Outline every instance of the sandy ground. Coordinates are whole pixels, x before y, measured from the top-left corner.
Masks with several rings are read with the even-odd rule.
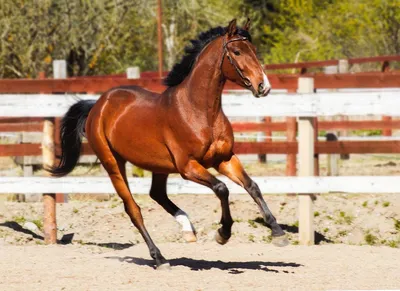
[[[400,289],[400,196],[395,194],[375,195],[364,194],[356,195],[336,194],[318,195],[314,207],[316,246],[306,247],[298,245],[298,202],[296,196],[272,195],[264,196],[270,208],[287,233],[291,244],[285,248],[277,248],[271,245],[270,232],[263,224],[256,206],[248,195],[232,195],[230,204],[234,221],[232,237],[227,245],[221,246],[215,243],[214,236],[220,217],[220,207],[218,199],[212,195],[170,195],[171,199],[188,213],[197,230],[198,243],[188,244],[183,241],[178,224],[158,205],[146,195],[134,196],[141,207],[146,226],[155,242],[172,266],[171,271],[160,271],[154,270],[147,248],[137,230],[132,226],[119,198],[114,195],[109,200],[100,202],[91,195],[70,195],[70,203],[57,205],[58,238],[62,241],[56,246],[43,246],[42,220],[43,214],[43,203],[29,203],[5,202],[5,213],[0,213],[0,290],[195,290],[287,290]],[[352,155],[351,161],[341,161],[340,175],[398,175],[400,171],[400,159],[396,156],[368,156]],[[246,168],[251,175],[284,175],[285,164],[271,162],[267,165],[247,164]],[[21,175],[21,169],[15,166],[10,167],[9,160],[0,165],[0,175]],[[73,175],[87,174],[89,167],[79,167]],[[30,230],[23,226],[27,221],[37,225],[38,229]],[[322,160],[321,175],[325,175],[326,167]],[[98,168],[89,174],[104,175]],[[39,170],[35,175],[43,174]]]
[[[342,243],[355,245],[366,244],[400,247],[400,196],[395,194],[379,195],[362,195],[329,194],[319,195],[314,204],[314,218],[317,244]],[[108,201],[80,201],[89,198],[76,196],[80,200],[72,200],[65,204],[58,204],[57,209],[58,237],[73,235],[72,242],[83,244],[108,243],[139,243],[143,241],[139,233],[126,215],[120,198],[115,196]],[[9,244],[17,245],[38,244],[42,243],[42,232],[39,230],[34,233],[26,232],[22,227],[26,221],[37,223],[40,229],[43,215],[43,203],[27,203],[5,202],[6,212],[0,216],[0,239]],[[270,243],[270,230],[264,226],[257,207],[249,195],[231,195],[230,206],[234,223],[232,230],[232,240],[245,243]],[[171,199],[188,214],[197,231],[200,243],[213,241],[215,231],[219,226],[221,213],[219,200],[213,195],[190,195],[170,195]],[[179,226],[171,216],[147,195],[134,195],[135,200],[141,207],[145,223],[149,232],[157,243],[182,242]],[[298,243],[298,201],[296,196],[290,197],[283,195],[264,195],[265,199],[276,218],[286,231],[292,244]]]
[[[178,223],[147,196],[134,196],[141,207],[148,230],[165,257],[171,261],[172,269],[168,271],[155,271],[147,248],[138,232],[131,224],[119,199],[115,197],[103,202],[75,200],[57,207],[58,236],[66,245],[44,246],[42,230],[31,231],[21,226],[28,221],[36,223],[39,227],[43,209],[41,203],[28,203],[6,202],[6,211],[0,218],[0,290],[216,290],[322,290],[355,289],[400,289],[400,221],[400,200],[398,195],[338,195],[320,195],[315,202],[316,246],[309,247],[297,245],[297,197],[264,195],[271,209],[288,233],[291,244],[285,248],[274,247],[270,242],[270,232],[260,220],[257,208],[248,195],[231,195],[231,209],[235,221],[232,238],[226,245],[220,246],[213,239],[220,215],[219,201],[211,195],[170,195],[172,199],[188,213],[198,232],[198,242],[189,244],[182,240]]]
[[[400,250],[386,247],[331,245],[307,247],[301,246],[289,246],[285,248],[276,248],[271,245],[259,244],[230,243],[221,247],[214,242],[189,244],[165,243],[158,245],[170,260],[173,269],[166,271],[154,271],[146,246],[142,244],[121,250],[108,249],[97,246],[0,246],[0,290],[6,290],[288,290],[399,289]]]

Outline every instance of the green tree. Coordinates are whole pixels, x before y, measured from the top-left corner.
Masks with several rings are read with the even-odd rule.
[[[239,5],[239,1],[235,0],[231,1],[209,0],[164,0],[163,32],[166,51],[165,54],[165,64],[169,70],[181,56],[184,52],[184,48],[188,43],[189,40],[195,38],[199,32],[205,31],[212,27],[219,26],[226,26],[234,17],[244,21],[244,17],[240,18],[238,11]]]
[[[394,54],[400,54],[400,1],[396,0],[233,0],[229,1],[215,0],[163,0],[163,23],[165,68],[169,70],[182,55],[189,40],[195,38],[200,32],[219,25],[225,26],[233,18],[237,18],[240,24],[249,16],[252,20],[251,32],[260,57],[264,63],[281,63]],[[67,59],[69,76],[106,74],[122,72],[129,66],[137,65],[143,70],[157,70],[157,27],[156,22],[157,0],[152,0],[0,0],[0,78],[35,78],[41,70],[51,77],[52,71],[52,60],[57,59]]]
[[[52,59],[67,59],[69,76],[80,75],[104,74],[122,71],[128,66],[137,65],[151,69],[155,67],[154,55],[156,51],[154,22],[154,4],[143,0],[117,1],[97,0],[74,0],[70,1],[56,0],[26,1],[4,0],[0,2],[0,28],[2,41],[0,47],[0,77],[36,77],[41,70],[51,75]]]

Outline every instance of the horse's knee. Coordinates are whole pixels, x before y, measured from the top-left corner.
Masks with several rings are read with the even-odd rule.
[[[228,199],[229,195],[229,191],[227,187],[223,182],[219,181],[218,183],[213,186],[213,190],[220,199]]]
[[[181,171],[180,172],[181,177],[185,180],[193,180],[194,177],[195,179],[195,176],[191,168],[190,167],[186,167]]]

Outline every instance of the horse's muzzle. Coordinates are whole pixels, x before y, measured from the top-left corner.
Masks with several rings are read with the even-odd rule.
[[[258,98],[263,97],[265,97],[270,93],[271,89],[270,87],[264,87],[264,84],[262,83],[260,83],[258,89],[257,93],[254,89],[253,94],[253,95]]]

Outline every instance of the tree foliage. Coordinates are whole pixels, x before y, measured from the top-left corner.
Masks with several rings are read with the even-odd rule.
[[[399,48],[400,44],[400,1],[394,0],[283,0],[279,1],[269,0],[249,1],[249,4],[268,2],[271,9],[253,9],[254,13],[260,15],[267,20],[259,26],[262,31],[262,45],[264,45],[264,61],[270,63],[294,62],[303,61],[345,58],[394,54],[400,54]]]
[[[127,65],[137,65],[151,69],[155,68],[153,57],[157,49],[154,39],[156,35],[155,22],[154,4],[144,0],[133,0],[129,1],[117,0],[113,1],[99,0],[42,0],[38,1],[28,0],[1,0],[0,5],[0,29],[1,35],[0,58],[0,77],[35,77],[41,70],[50,75],[52,59],[67,59],[69,76],[108,73],[124,70]]]
[[[252,20],[252,34],[261,59],[266,63],[276,63],[345,58],[393,54],[400,54],[400,1],[396,0],[232,0],[228,1],[214,0],[163,0],[163,24],[165,68],[169,69],[184,52],[185,45],[200,32],[217,25],[226,25],[234,16],[242,23],[248,15]],[[48,76],[52,74],[52,60],[57,59],[67,59],[69,75],[91,75],[123,72],[127,67],[137,65],[143,70],[155,70],[157,66],[157,34],[156,23],[157,0],[0,0],[0,78],[16,78],[37,77],[39,71],[45,71]]]

